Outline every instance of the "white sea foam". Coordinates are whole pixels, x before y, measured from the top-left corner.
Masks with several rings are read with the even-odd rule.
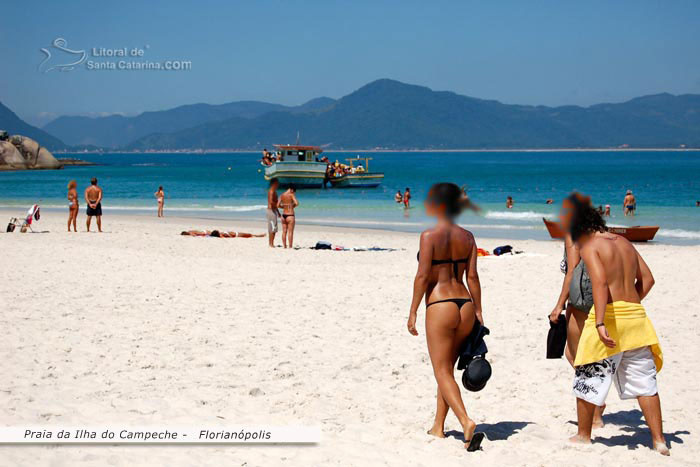
[[[531,211],[520,212],[508,211],[488,211],[485,215],[485,217],[490,219],[513,220],[530,220],[546,218],[552,214],[546,213],[542,213]]]
[[[524,225],[502,224],[460,224],[461,227],[468,229],[496,229],[519,230],[543,230],[545,226],[531,225]]]
[[[214,210],[220,210],[236,212],[246,212],[250,211],[263,210],[267,208],[267,205],[257,205],[235,206],[222,206],[214,205]]]
[[[700,239],[700,231],[689,231],[681,229],[660,229],[657,234],[657,236],[677,238],[690,239]]]

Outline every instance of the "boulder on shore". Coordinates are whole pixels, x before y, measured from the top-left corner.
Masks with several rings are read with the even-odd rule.
[[[24,136],[18,135],[9,136],[6,131],[0,130],[0,170],[52,169],[58,169],[62,168],[62,164],[53,156],[51,152],[32,139]]]

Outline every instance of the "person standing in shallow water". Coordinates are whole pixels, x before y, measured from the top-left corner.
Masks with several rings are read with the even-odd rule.
[[[77,190],[77,183],[75,180],[71,180],[68,185],[68,189],[67,198],[69,202],[69,214],[67,226],[70,233],[71,229],[71,224],[72,224],[74,232],[77,232],[77,218],[79,210],[79,204]]]
[[[654,279],[650,269],[631,243],[623,237],[609,233],[602,217],[590,204],[590,199],[579,194],[572,194],[562,205],[561,224],[579,246],[582,259],[585,263],[591,280],[594,305],[582,330],[575,361],[576,371],[573,388],[577,401],[578,433],[569,440],[576,443],[590,443],[594,409],[603,405],[613,383],[622,399],[636,398],[651,432],[653,449],[666,456],[670,455],[663,433],[661,409],[656,377],[663,364],[663,356],[656,333],[641,303],[654,285]]]
[[[410,208],[410,204],[411,196],[410,188],[406,187],[404,193],[403,197],[403,201],[405,209],[409,209]]]
[[[477,249],[473,234],[455,224],[454,220],[469,201],[458,186],[450,183],[440,183],[432,186],[425,203],[426,214],[437,219],[436,225],[421,234],[418,267],[414,282],[412,299],[407,326],[410,335],[418,335],[416,324],[418,308],[424,296],[426,305],[425,325],[428,349],[438,387],[435,420],[428,434],[438,437],[445,437],[444,425],[448,410],[452,409],[463,429],[466,448],[477,436],[475,432],[476,424],[468,415],[462,399],[459,387],[454,379],[454,369],[460,345],[470,334],[476,320],[483,322],[481,303],[481,289],[477,268]],[[466,275],[467,287],[462,281]]]
[[[636,200],[631,190],[627,190],[625,197],[623,201],[623,208],[624,216],[634,216],[636,208]]]

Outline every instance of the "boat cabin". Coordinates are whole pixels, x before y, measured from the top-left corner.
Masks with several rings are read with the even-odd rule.
[[[317,162],[316,157],[324,151],[321,148],[316,146],[283,145],[282,145],[275,145],[277,152],[282,156],[282,160],[286,162]]]

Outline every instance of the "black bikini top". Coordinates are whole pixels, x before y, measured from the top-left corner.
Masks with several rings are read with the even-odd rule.
[[[433,259],[431,262],[432,265],[448,264],[452,264],[455,277],[459,276],[458,266],[460,263],[467,264],[470,258],[463,258],[461,259]],[[417,261],[420,257],[420,252],[417,252]]]

